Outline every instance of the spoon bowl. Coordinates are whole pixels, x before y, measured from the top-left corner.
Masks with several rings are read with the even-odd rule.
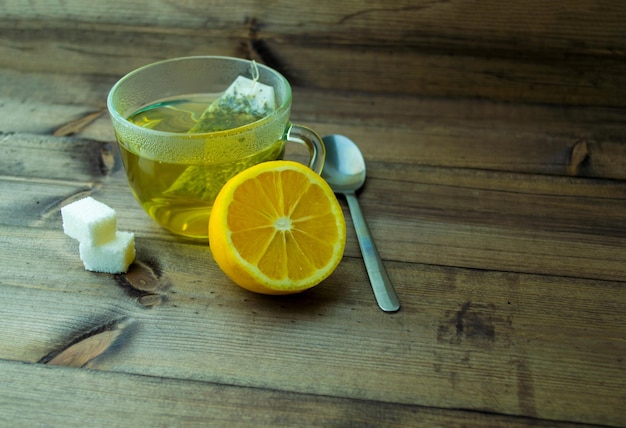
[[[326,158],[324,167],[322,171],[322,176],[336,193],[351,192],[355,192],[364,185],[366,177],[366,167],[364,159],[358,147],[353,141],[342,135],[331,135],[323,138],[326,149]]]
[[[328,183],[335,193],[341,194],[346,197],[368,275],[379,307],[386,312],[396,312],[400,306],[399,301],[375,246],[368,227],[360,208],[355,192],[364,185],[366,177],[366,169],[364,157],[356,144],[345,136],[336,134],[323,137],[324,144],[326,149],[326,159],[322,172],[322,176]]]

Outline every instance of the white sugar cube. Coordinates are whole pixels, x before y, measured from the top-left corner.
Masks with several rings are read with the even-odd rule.
[[[106,205],[97,201],[91,197],[87,197],[70,204],[61,209],[64,233],[84,244],[91,246],[103,244],[110,241],[115,238],[117,223],[115,211]]]
[[[86,270],[114,274],[127,272],[128,268],[135,258],[134,235],[132,232],[125,232],[119,231],[115,233],[115,238],[105,244],[93,246],[81,242],[79,246],[79,254]]]

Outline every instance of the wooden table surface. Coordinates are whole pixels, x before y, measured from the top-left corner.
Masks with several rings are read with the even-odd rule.
[[[106,24],[75,0],[49,10],[54,19],[42,20],[37,7],[10,10],[0,27],[0,133],[0,426],[536,426],[626,426],[626,117],[622,65],[607,54],[603,64],[614,63],[595,91],[571,64],[592,63],[579,57],[560,66],[573,93],[554,84],[555,63],[500,55],[499,87],[489,86],[493,62],[459,59],[474,76],[474,96],[470,96],[459,69],[446,71],[430,49],[418,50],[428,35],[415,33],[409,50],[397,52],[443,72],[438,93],[419,72],[408,90],[364,91],[365,80],[353,79],[350,66],[338,75],[340,89],[309,77],[296,61],[286,65],[295,78],[293,121],[316,129],[320,134],[343,133],[358,142],[367,161],[368,180],[358,199],[402,305],[398,313],[384,313],[376,306],[344,199],[348,233],[345,255],[337,270],[322,284],[297,296],[271,297],[249,293],[230,282],[213,261],[208,244],[179,240],[152,222],[132,197],[116,150],[111,124],[104,109],[107,91],[122,74],[157,57],[106,54],[113,66],[89,53],[114,43],[124,50],[123,37],[153,34],[141,22]],[[119,229],[135,232],[137,259],[126,275],[99,274],[84,270],[75,241],[63,234],[60,208],[88,194],[117,210]],[[584,55],[597,55],[618,32],[591,14],[588,45],[576,44],[576,31],[556,32]],[[289,54],[300,44],[322,51],[322,36],[307,46],[307,27],[291,45],[271,24],[268,49]],[[480,37],[479,24],[452,28],[444,18],[442,28],[477,36],[479,49],[497,49],[508,26],[497,27],[490,42]],[[206,26],[225,43],[203,53],[242,54],[224,41],[231,37],[259,39],[207,21]],[[373,20],[373,10],[360,3],[361,13],[342,10],[348,38],[360,18]],[[382,9],[380,22],[387,24],[422,9]],[[393,60],[390,53],[378,62],[356,55],[358,66],[374,72]],[[195,39],[205,33],[182,26],[167,37]],[[546,37],[542,46],[537,27],[534,48],[556,49],[566,42]],[[336,37],[343,50],[328,56],[330,64],[346,52],[347,38]],[[74,18],[83,13],[78,27],[62,27],[61,20]],[[373,50],[384,40],[368,32]],[[174,48],[164,42],[162,56],[173,56]],[[37,62],[37,54],[48,58],[48,69]],[[445,49],[456,50],[449,33]],[[325,64],[317,63],[319,80]],[[227,13],[230,2],[218,2]],[[520,74],[505,83],[512,70]],[[56,54],[68,53],[65,63]]]

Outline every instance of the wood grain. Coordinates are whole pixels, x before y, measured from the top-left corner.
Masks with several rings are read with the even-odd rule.
[[[467,426],[504,425],[514,427],[545,426],[562,428],[576,426],[565,422],[549,422],[528,418],[488,414],[463,410],[452,410],[297,393],[282,392],[269,389],[232,386],[205,382],[190,382],[172,378],[137,376],[110,372],[62,369],[0,360],[3,379],[13,387],[0,389],[0,422],[31,425],[45,418],[47,425],[60,426],[73,419],[78,425],[107,424],[112,414],[117,415],[116,426],[129,427],[140,425],[193,426],[213,425],[275,427],[302,425],[323,427],[353,425],[401,427],[424,425]],[[34,383],[47,394],[40,403],[41,395],[30,387]],[[93,397],[97,397],[97,405],[94,405]]]
[[[612,411],[624,400],[623,357],[624,352],[621,283],[509,273],[502,273],[388,262],[389,273],[403,302],[402,314],[387,316],[376,309],[359,259],[347,258],[329,281],[309,293],[280,300],[248,293],[229,283],[212,263],[206,249],[176,243],[160,247],[143,240],[139,257],[157,260],[173,285],[165,303],[151,310],[126,297],[112,276],[86,273],[69,248],[63,255],[63,266],[55,258],[45,257],[46,245],[38,252],[29,251],[49,274],[43,279],[24,277],[24,262],[15,257],[2,287],[2,298],[9,311],[2,314],[3,331],[0,343],[15,344],[2,350],[2,358],[34,362],[66,340],[72,330],[85,329],[90,319],[126,316],[135,320],[134,332],[111,353],[90,365],[93,369],[243,386],[447,408],[467,408],[498,413],[532,416],[549,419],[614,424],[624,420]],[[25,311],[27,301],[37,301],[39,306]],[[30,242],[28,230],[21,232],[22,242]],[[480,391],[477,396],[466,391]]]
[[[362,146],[367,160],[382,160],[397,163],[410,163],[417,166],[461,168],[612,179],[626,179],[626,170],[622,167],[626,154],[626,142],[622,125],[626,119],[625,111],[616,108],[532,105],[488,101],[389,96],[371,96],[359,93],[337,93],[296,88],[294,92],[293,121],[313,127],[321,134],[342,133],[349,135]],[[48,76],[38,73],[20,74],[6,70],[0,72],[0,76],[8,89],[8,98],[0,107],[0,129],[5,132],[49,134],[69,123],[73,124],[101,109],[114,79],[79,76]],[[78,133],[79,137],[109,143],[115,139],[106,113]],[[572,168],[572,152],[584,141],[587,155]],[[58,99],[53,111],[45,99]],[[60,93],[57,87],[68,83],[68,89]],[[19,100],[19,90],[25,91],[26,100]],[[17,135],[3,138],[22,138]]]
[[[116,0],[86,9],[79,0],[70,0],[60,4],[40,2],[27,6],[17,3],[4,5],[4,26],[8,28],[65,28],[67,22],[74,22],[82,29],[95,30],[98,25],[127,26],[141,30],[152,28],[153,33],[195,31],[199,33],[226,28],[246,28],[245,35],[252,29],[260,36],[266,33],[305,37],[331,44],[357,46],[393,44],[409,48],[415,46],[445,43],[447,47],[459,46],[466,48],[470,41],[484,49],[520,50],[525,51],[554,49],[562,53],[617,53],[624,48],[621,25],[626,15],[624,4],[608,1],[574,0],[564,4],[547,4],[539,0],[524,1],[514,0],[505,5],[495,0],[465,2],[457,1],[402,0],[390,5],[383,0],[369,1],[349,0],[338,4],[330,0],[324,0],[314,4],[301,0],[290,2],[278,1],[271,4],[263,4],[253,0],[242,0],[235,3],[224,0],[214,1],[209,5],[199,0],[188,1],[185,5],[173,4],[163,0],[149,2],[143,1],[130,3]]]
[[[623,213],[626,208],[626,184],[617,181],[589,182],[583,179],[536,176],[530,180],[522,174],[456,169],[422,168],[409,164],[373,161],[370,165],[370,178],[360,200],[381,253],[387,259],[418,263],[433,263],[477,268],[486,266],[490,269],[613,280],[619,280],[626,275],[626,257]],[[149,222],[128,193],[126,180],[119,162],[112,176],[103,175],[100,158],[106,144],[82,140],[39,137],[40,142],[28,143],[16,136],[4,140],[8,150],[38,166],[47,165],[45,170],[30,168],[24,161],[14,175],[23,175],[25,181],[5,181],[4,206],[0,210],[10,223],[23,226],[39,224],[52,214],[51,220],[58,220],[57,208],[90,193],[119,210],[132,222],[127,227],[146,233],[158,233],[153,224]],[[50,159],[54,152],[59,159],[80,158],[85,160],[74,164],[89,174],[76,182],[68,181],[71,176],[80,177],[79,172],[65,166],[59,167],[50,162],[41,162],[41,155]],[[37,187],[25,176],[57,178],[58,182],[45,180]],[[594,261],[581,268],[581,259]],[[24,202],[24,194],[31,198],[30,207]],[[363,140],[364,151],[369,149],[368,140]],[[602,223],[597,223],[598,213],[602,213]],[[352,228],[348,240],[354,242]],[[124,203],[118,202],[120,194],[124,196]],[[14,209],[18,209],[24,214],[16,215]],[[348,255],[359,255],[356,249]]]
[[[0,319],[0,426],[106,425],[347,426],[626,426],[626,375],[626,293],[626,125],[624,65],[626,4],[610,1],[419,1],[259,2],[254,0],[97,2],[86,8],[82,1],[4,3],[0,26]],[[324,283],[305,293],[279,298],[252,294],[233,285],[213,262],[208,245],[178,239],[152,222],[130,193],[105,110],[107,92],[121,75],[140,65],[167,57],[210,54],[246,56],[279,68],[294,84],[293,122],[314,127],[320,134],[343,133],[358,142],[367,161],[368,182],[358,197],[403,308],[397,314],[384,314],[376,307],[349,217],[346,251],[340,266]],[[62,232],[60,207],[89,194],[117,210],[119,229],[135,231],[137,258],[126,275],[86,272],[78,256],[78,244]]]
[[[14,344],[3,350],[2,358],[34,362],[68,343],[68,338],[99,320],[133,318],[133,333],[89,366],[99,370],[197,380],[205,382],[443,408],[471,408],[482,411],[579,422],[617,424],[623,419],[610,411],[623,401],[622,355],[624,351],[621,282],[624,277],[623,225],[624,185],[610,181],[601,194],[593,183],[536,175],[531,183],[526,176],[466,170],[435,171],[396,166],[396,175],[385,179],[372,178],[360,199],[404,309],[393,317],[379,312],[374,305],[352,230],[344,262],[325,284],[311,292],[281,300],[250,294],[230,284],[212,261],[207,246],[178,242],[160,231],[134,203],[121,170],[104,177],[99,169],[81,167],[84,178],[72,183],[70,168],[53,168],[54,163],[76,158],[76,166],[98,157],[102,144],[74,138],[47,137],[46,144],[27,144],[27,136],[5,138],[2,144],[20,158],[45,159],[49,170],[26,169],[10,172],[14,179],[0,179],[4,197],[3,300],[11,310],[3,314],[2,324],[9,326],[0,342]],[[75,242],[62,234],[57,203],[36,203],[43,199],[64,201],[90,178],[101,183],[94,196],[119,210],[121,227],[137,232],[138,262],[157,266],[169,285],[159,304],[150,310],[114,276],[86,273],[77,255]],[[604,202],[603,232],[594,222],[600,201],[615,203],[614,214]],[[373,170],[390,170],[387,163],[373,162]],[[39,306],[24,312],[26,301],[39,301]],[[70,156],[76,149],[93,155]],[[467,391],[482,391],[477,398]]]
[[[85,8],[81,2],[74,0],[62,4],[8,5],[0,24],[0,65],[17,70],[121,75],[141,65],[168,57],[209,54],[245,56],[261,60],[278,69],[299,86],[387,93],[472,97],[563,104],[624,106],[625,74],[623,24],[626,20],[626,9],[621,2],[581,0],[555,5],[535,0],[507,2],[506,6],[497,1],[400,1],[391,6],[384,1],[306,2],[277,2],[262,6],[256,1],[187,2],[183,8],[160,0],[149,5],[115,1],[106,3],[97,8]]]

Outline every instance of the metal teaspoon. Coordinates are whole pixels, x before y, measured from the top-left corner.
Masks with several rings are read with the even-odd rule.
[[[379,307],[386,312],[396,312],[400,307],[399,301],[380,258],[363,215],[355,192],[362,187],[366,178],[366,169],[363,155],[355,143],[343,135],[334,134],[323,137],[326,150],[326,157],[324,167],[322,171],[322,176],[329,184],[335,193],[341,194],[346,197],[367,272]]]

